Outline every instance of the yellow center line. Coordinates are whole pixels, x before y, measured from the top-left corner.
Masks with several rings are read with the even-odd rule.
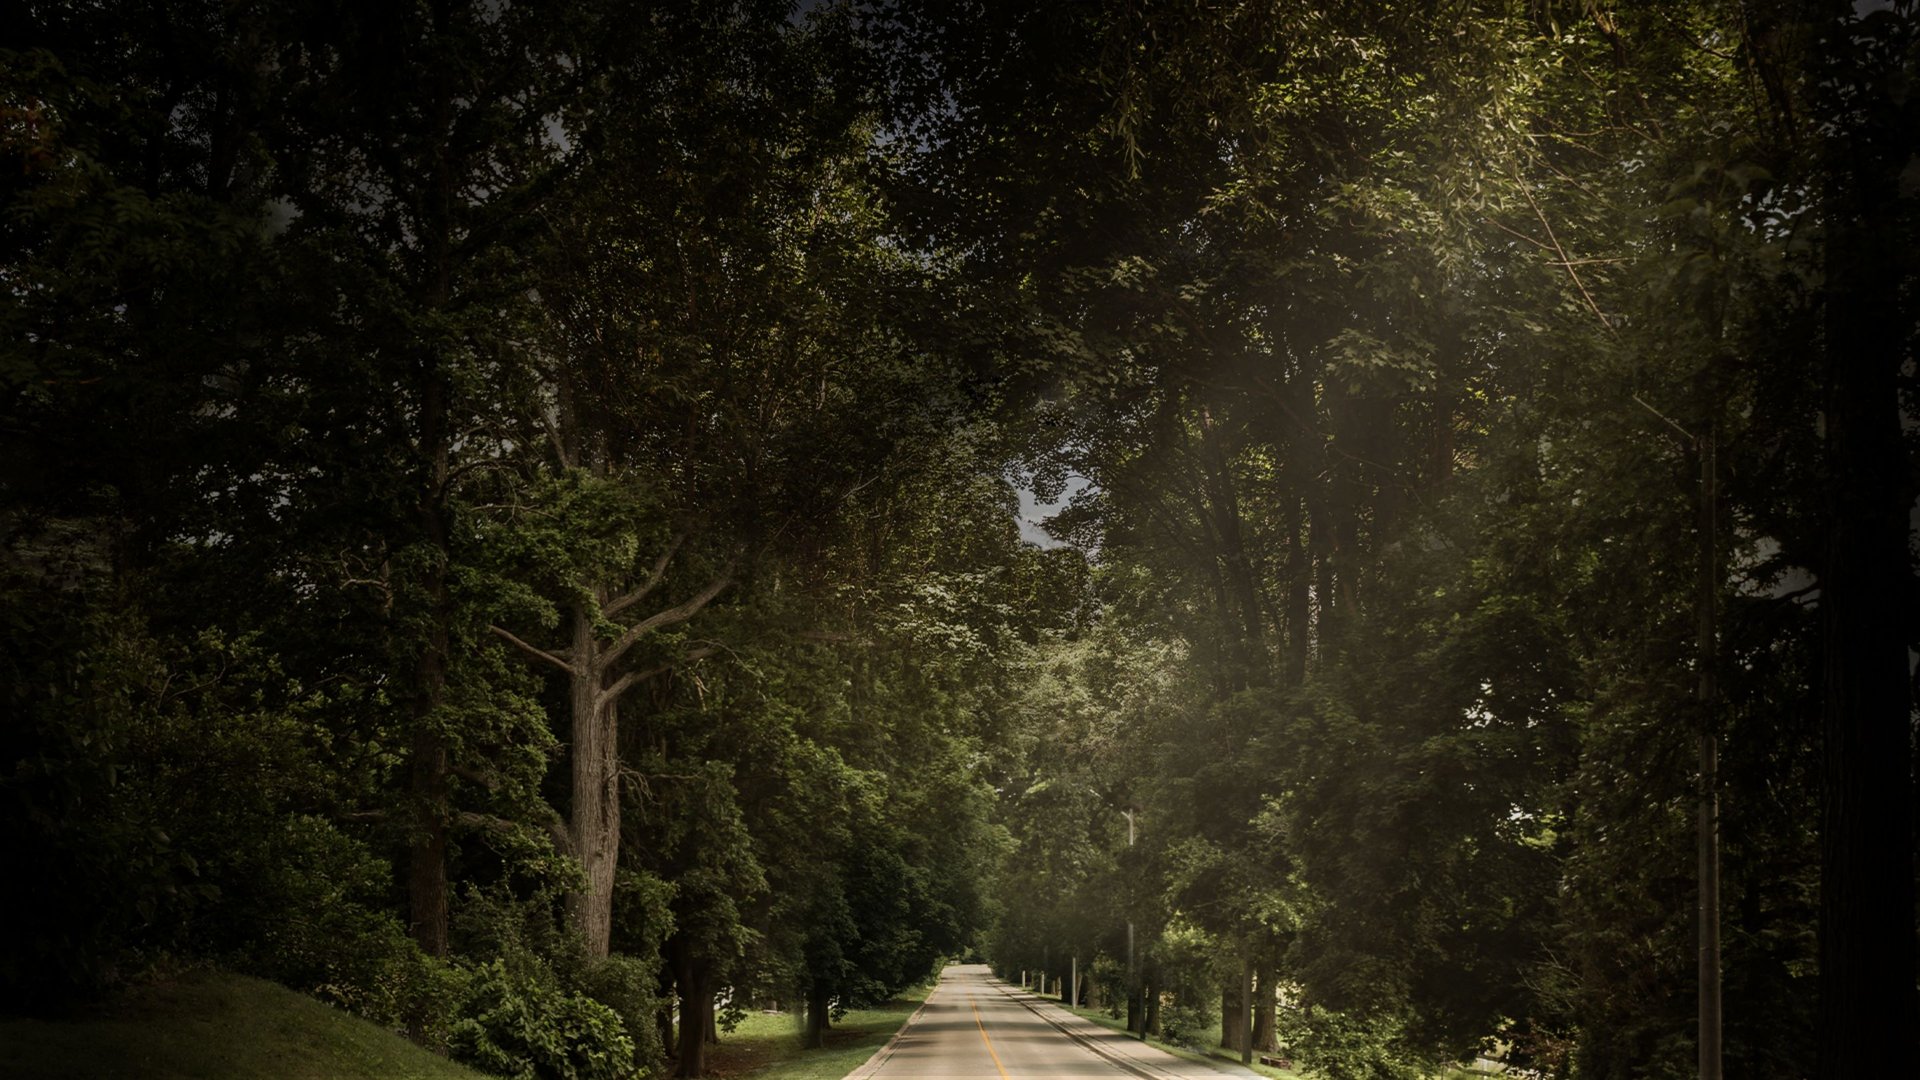
[[[997,1055],[990,1038],[987,1033],[974,997],[970,993],[969,1003],[983,1039],[1002,1080],[1010,1080],[1009,1076]]]

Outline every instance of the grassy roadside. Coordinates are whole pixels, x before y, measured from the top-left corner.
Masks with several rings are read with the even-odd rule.
[[[1221,1062],[1248,1069],[1259,1075],[1280,1080],[1301,1080],[1305,1074],[1293,1069],[1281,1069],[1256,1063],[1241,1065],[1238,1052],[1221,1047],[1213,1047],[1203,1052],[1149,1037],[1146,1044],[1187,1060]],[[1127,1033],[1124,1020],[1109,1016],[1105,1011],[1076,1006],[1070,1008],[1073,1013],[1117,1032]],[[1434,1075],[1434,1080],[1476,1080],[1497,1075],[1480,1070],[1455,1066]],[[1052,995],[1043,997],[1028,990],[1012,987],[1013,992],[1038,1000],[1043,1000],[1063,1008],[1069,1008]]]
[[[1200,1062],[1218,1062],[1248,1069],[1259,1075],[1285,1080],[1298,1080],[1301,1074],[1289,1069],[1278,1069],[1256,1063],[1241,1067],[1237,1053],[1230,1053],[1221,1047],[1205,1052],[1150,1037],[1145,1044],[1186,1060]],[[1078,1006],[1068,1007],[1053,995],[1043,996],[1013,986],[1015,994],[1023,994],[1034,1000],[1043,1000],[1117,1032],[1127,1034],[1124,1020],[1109,1016],[1105,1011]]]
[[[708,1058],[709,1074],[721,1080],[839,1080],[862,1064],[906,1022],[932,989],[932,984],[908,990],[892,1002],[871,1009],[851,1010],[828,1032],[826,1048],[817,1050],[802,1049],[799,1014],[750,1013],[732,1033],[722,1032],[720,1045],[710,1048]]]
[[[230,973],[194,974],[141,988],[110,1006],[74,1019],[0,1018],[0,1074],[21,1080],[251,1080],[495,1080],[419,1048],[399,1035],[276,984]],[[825,1050],[803,1050],[796,1016],[752,1013],[709,1054],[709,1075],[726,1080],[841,1080],[886,1041],[924,1001],[932,985],[909,990],[897,1000],[872,1009],[850,1011],[829,1033]]]
[[[276,984],[229,973],[200,973],[140,988],[121,1001],[94,1014],[63,1020],[0,1018],[0,1073],[25,1080],[189,1080],[222,1080],[271,1076],[281,1080],[489,1080],[482,1074],[442,1059],[385,1029]]]

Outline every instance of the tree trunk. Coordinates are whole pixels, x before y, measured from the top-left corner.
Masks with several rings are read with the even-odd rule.
[[[1145,1005],[1144,1030],[1145,1034],[1157,1037],[1162,1033],[1160,991],[1156,972],[1149,976],[1145,989]]]
[[[449,634],[450,602],[446,577],[447,537],[441,508],[430,501],[433,497],[423,491],[419,511],[427,541],[433,548],[433,566],[427,570],[428,626],[416,666],[414,698],[410,718],[413,728],[409,757],[409,789],[414,812],[408,855],[409,922],[412,936],[426,955],[444,958],[448,952],[447,828],[451,815],[449,797],[451,764],[447,744],[437,727],[446,684]],[[436,474],[443,475],[447,464],[443,450],[435,466]]]
[[[829,1007],[829,995],[824,984],[817,983],[809,989],[807,997],[807,1028],[805,1044],[809,1049],[823,1049],[825,1045],[825,1036],[830,1024]]]
[[[408,856],[409,927],[413,938],[426,955],[443,958],[448,954],[449,940],[448,886],[446,869],[449,773],[448,753],[444,741],[435,733],[424,729],[428,722],[424,716],[415,721],[422,726],[415,733],[411,749],[410,786],[417,808]]]
[[[572,807],[569,833],[575,855],[581,862],[585,878],[584,888],[565,897],[569,915],[584,937],[589,959],[606,959],[610,949],[613,892],[619,852],[621,814],[618,768],[617,702],[602,701],[602,677],[596,664],[576,661],[576,668],[569,677],[571,704]],[[574,610],[573,654],[577,659],[591,657],[594,644],[591,612],[583,606]]]
[[[409,758],[409,788],[414,811],[408,857],[409,920],[412,936],[427,956],[446,957],[448,950],[447,826],[451,816],[449,797],[451,764],[447,744],[437,727],[447,679],[450,635],[451,601],[447,578],[450,548],[444,489],[449,469],[447,430],[448,392],[434,359],[423,361],[419,441],[430,455],[419,483],[415,513],[421,540],[430,550],[422,584],[426,596],[425,635],[419,646],[410,719],[413,728]]]
[[[1254,997],[1254,1028],[1253,1037],[1256,1050],[1267,1053],[1275,1052],[1278,1048],[1276,1026],[1276,993],[1277,973],[1274,968],[1268,967],[1260,973]]]
[[[1202,413],[1202,445],[1203,477],[1231,608],[1222,612],[1229,636],[1229,650],[1236,662],[1235,690],[1267,683],[1268,658],[1265,642],[1263,610],[1250,556],[1246,548],[1238,500],[1225,445],[1226,436],[1203,408]]]
[[[1335,615],[1333,536],[1324,488],[1326,483],[1322,481],[1307,495],[1307,548],[1313,571],[1313,637],[1316,645],[1324,648],[1331,632]]]
[[[677,1061],[675,1076],[687,1080],[704,1076],[706,1045],[705,1033],[712,1006],[709,968],[705,961],[691,957],[691,949],[686,949],[679,979],[680,993],[680,1017]]]
[[[1301,535],[1304,525],[1300,497],[1288,495],[1281,499],[1283,510],[1282,524],[1286,532],[1285,551],[1285,609],[1286,645],[1285,680],[1287,686],[1299,686],[1304,682],[1311,645],[1311,562]]]
[[[429,560],[421,584],[426,597],[426,629],[416,664],[411,720],[414,728],[410,750],[409,785],[415,811],[408,857],[409,920],[413,938],[429,956],[444,957],[448,951],[447,824],[451,816],[448,798],[451,765],[446,741],[436,729],[447,680],[452,605],[449,588],[450,536],[446,502],[451,468],[450,382],[441,342],[424,340],[415,359],[418,426],[414,441],[419,459],[414,506],[419,541],[427,547]],[[426,265],[415,299],[427,311],[442,311],[452,299],[452,221],[455,190],[452,172],[458,167],[448,150],[452,123],[450,79],[443,77],[433,80],[431,104],[435,149],[422,195],[426,211],[421,237]],[[434,29],[437,38],[446,29],[436,17]]]
[[[1251,1005],[1253,982],[1253,969],[1251,957],[1243,948],[1241,960],[1236,1017],[1238,1047],[1243,1065],[1250,1063],[1252,1058],[1253,1034],[1249,1009]]]
[[[1227,1049],[1235,1049],[1239,1044],[1239,1029],[1237,1021],[1244,1011],[1243,1006],[1239,1000],[1237,987],[1230,982],[1222,986],[1221,995],[1221,1023],[1220,1046]]]

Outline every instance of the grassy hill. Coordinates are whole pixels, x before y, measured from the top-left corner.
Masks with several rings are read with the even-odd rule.
[[[145,987],[93,1015],[63,1020],[0,1018],[0,1073],[21,1080],[237,1080],[260,1077],[293,1080],[482,1080],[484,1075],[439,1058],[394,1033],[276,984],[233,974],[211,972]]]

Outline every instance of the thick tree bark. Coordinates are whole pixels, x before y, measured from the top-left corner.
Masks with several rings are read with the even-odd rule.
[[[619,703],[626,690],[672,670],[675,665],[710,655],[711,647],[684,652],[676,661],[615,675],[627,654],[653,630],[680,624],[695,616],[731,583],[731,567],[688,600],[634,622],[611,644],[595,637],[596,616],[616,617],[650,595],[662,581],[680,542],[676,540],[658,559],[646,581],[627,595],[610,600],[604,589],[595,588],[593,598],[572,610],[570,646],[551,654],[497,625],[491,630],[531,659],[564,672],[568,680],[571,742],[572,802],[568,831],[572,854],[582,862],[586,887],[566,897],[567,914],[583,935],[590,959],[604,959],[610,951],[614,887],[619,863],[621,820],[618,735]]]
[[[1271,967],[1267,967],[1259,973],[1254,999],[1254,1046],[1257,1051],[1271,1053],[1277,1050],[1276,1012],[1277,998],[1275,991],[1278,973]]]
[[[572,780],[570,834],[574,851],[583,866],[586,887],[565,897],[569,915],[584,937],[589,958],[604,959],[610,950],[613,893],[619,850],[621,811],[618,775],[618,702],[603,699],[602,676],[597,664],[577,664],[570,678]],[[583,607],[573,611],[573,656],[590,657],[594,647],[592,613]]]

